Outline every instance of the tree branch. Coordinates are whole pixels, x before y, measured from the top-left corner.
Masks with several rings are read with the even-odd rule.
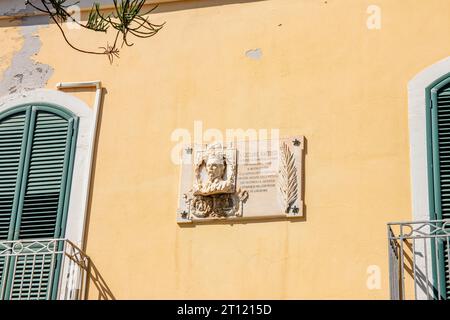
[[[99,3],[94,3],[89,13],[87,23],[82,23],[74,18],[67,10],[71,6],[75,5],[79,2],[68,4],[68,0],[40,0],[39,6],[28,0],[24,2],[40,12],[46,13],[58,27],[66,43],[73,49],[82,53],[100,55],[107,55],[112,64],[114,57],[119,57],[119,49],[117,46],[118,39],[121,34],[122,41],[121,48],[125,44],[128,46],[132,46],[128,38],[129,34],[139,38],[148,38],[154,36],[166,24],[153,24],[148,21],[149,17],[143,18],[147,15],[154,11],[158,6],[157,4],[147,12],[141,13],[142,8],[145,4],[145,0],[113,0],[114,6],[114,10],[111,14],[105,15],[101,13],[101,9]],[[112,46],[107,43],[105,47],[98,47],[104,51],[84,50],[73,44],[68,38],[61,24],[65,22],[69,19],[81,27],[90,31],[106,33],[110,27],[116,30],[114,41]]]

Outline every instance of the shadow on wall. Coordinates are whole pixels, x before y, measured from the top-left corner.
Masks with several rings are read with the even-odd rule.
[[[405,288],[403,287],[401,279],[401,274],[397,277],[397,281],[396,285],[399,296],[406,296],[410,295],[415,291],[423,296],[422,299],[426,297],[428,292],[429,296],[428,298],[438,297],[438,291],[436,285],[432,282],[434,281],[433,276],[429,273],[434,273],[433,266],[428,266],[428,270],[425,265],[428,264],[428,256],[427,251],[421,252],[422,250],[416,248],[417,244],[413,244],[413,240],[409,239],[403,239],[403,249],[402,253],[403,261],[403,266],[401,261],[401,257],[398,258],[398,268],[401,272],[402,266],[404,271],[405,284]],[[423,246],[429,246],[426,242]],[[411,287],[416,287],[412,291]],[[398,240],[399,244],[402,240]]]
[[[186,10],[228,5],[267,1],[269,0],[192,0],[190,1],[178,1],[159,4],[154,13],[159,13]],[[4,18],[0,19],[0,28],[7,27],[11,27],[11,23],[18,20],[22,26],[54,24],[49,17],[41,13],[37,13],[37,15],[31,16],[30,12],[26,12],[27,16],[23,16],[20,12],[16,14],[11,14]],[[88,17],[88,11],[83,11],[81,14],[81,19],[86,21]],[[147,4],[148,7],[155,6],[151,4]],[[143,13],[146,10],[144,6]]]
[[[92,284],[98,293],[97,296],[97,300],[116,300],[113,294],[98,270],[94,263],[90,260],[89,266],[87,272],[87,277],[88,279],[86,288],[88,293],[92,293],[93,291]]]
[[[115,300],[115,298],[103,277],[102,276],[90,257],[82,250],[79,247],[69,240],[65,240],[64,257],[68,259],[69,262],[65,278],[66,284],[63,300],[86,300],[89,296],[94,297],[97,291],[97,300]],[[63,265],[67,265],[65,262]]]
[[[191,1],[180,1],[165,3],[160,4],[158,8],[153,12],[168,12],[186,10],[204,8],[217,6],[221,6],[235,4],[239,4],[255,2],[261,2],[269,0],[193,0]]]
[[[9,28],[13,26],[20,27],[40,26],[44,26],[48,25],[50,21],[50,17],[43,15],[38,15],[36,16],[13,16],[6,18],[1,19],[0,22],[0,28]]]

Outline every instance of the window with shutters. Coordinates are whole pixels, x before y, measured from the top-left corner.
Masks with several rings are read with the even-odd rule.
[[[428,131],[429,141],[430,181],[429,185],[430,189],[430,204],[431,220],[441,220],[450,219],[450,77],[439,83],[430,90],[429,95],[430,107],[428,115]],[[449,236],[441,235],[437,240],[431,242],[434,280],[435,285],[440,287],[441,298],[450,299],[450,283]],[[442,224],[445,229],[447,225],[450,230],[450,224]]]
[[[48,248],[62,245],[56,240],[65,237],[65,230],[78,126],[78,117],[60,106],[41,104],[14,107],[0,113],[0,242],[14,241],[14,247],[0,247],[0,299],[54,299],[57,293],[61,263],[61,257]],[[18,251],[29,254],[14,255]],[[22,244],[18,240],[24,240],[27,244]]]

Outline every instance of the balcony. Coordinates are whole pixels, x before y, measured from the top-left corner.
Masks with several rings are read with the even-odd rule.
[[[450,261],[449,257],[450,239],[450,220],[435,220],[433,221],[401,222],[388,224],[389,260],[390,288],[390,296],[392,300],[418,299],[421,300],[443,300],[450,299]]]
[[[0,300],[6,299],[11,300],[53,300],[82,300],[87,298],[87,287],[89,281],[95,285],[99,294],[98,299],[115,299],[90,259],[83,251],[72,242],[66,239],[38,239],[32,240],[0,241]]]

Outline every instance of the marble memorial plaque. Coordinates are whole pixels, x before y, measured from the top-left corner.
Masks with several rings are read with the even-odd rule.
[[[216,144],[197,146],[187,146],[183,151],[181,170],[179,197],[179,208],[177,214],[177,223],[210,222],[218,220],[281,218],[294,218],[303,216],[303,171],[304,136],[294,136],[277,140],[261,140],[222,144]]]

